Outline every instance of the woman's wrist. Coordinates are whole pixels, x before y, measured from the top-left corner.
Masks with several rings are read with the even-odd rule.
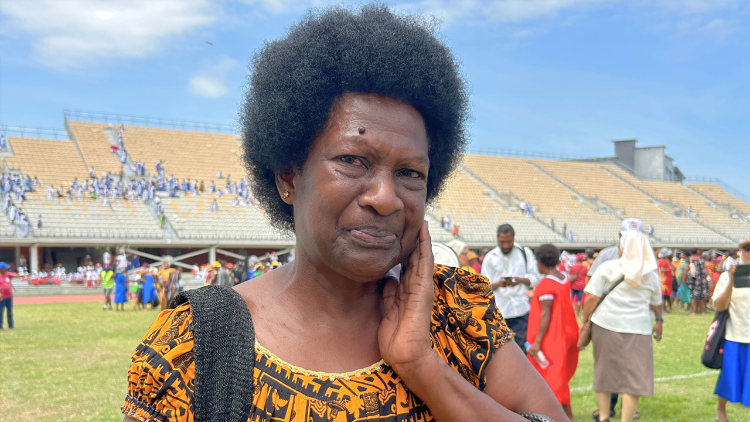
[[[437,354],[434,350],[431,350],[422,357],[406,364],[392,365],[393,369],[410,389],[417,390],[419,385],[429,384],[429,379],[437,374],[444,367],[450,369],[447,365]]]

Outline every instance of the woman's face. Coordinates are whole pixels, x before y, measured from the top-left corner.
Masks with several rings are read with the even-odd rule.
[[[471,265],[468,257],[469,252],[469,248],[464,248],[464,249],[459,256],[459,262],[461,267],[467,267]]]
[[[294,191],[289,199],[293,205],[297,246],[314,264],[324,266],[351,279],[364,282],[373,281],[383,276],[390,268],[403,261],[415,249],[425,210],[429,164],[429,146],[423,119],[418,111],[409,105],[379,95],[346,93],[336,101],[326,127],[313,143],[308,157],[301,170],[283,180],[288,181],[290,177]]]
[[[742,262],[746,264],[750,263],[750,251],[746,251],[743,249],[740,250],[741,258]]]

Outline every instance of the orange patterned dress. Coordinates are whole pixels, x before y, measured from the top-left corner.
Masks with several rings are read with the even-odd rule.
[[[254,370],[254,401],[246,421],[308,421],[312,422],[367,421],[430,421],[434,419],[426,405],[410,392],[396,373],[383,361],[353,372],[338,374],[309,371],[287,363],[256,342],[256,360]],[[128,377],[128,393],[120,411],[142,422],[192,422],[194,418],[193,399],[194,395],[195,367],[193,351],[192,314],[188,303],[171,310],[164,310],[149,329],[132,356]],[[492,355],[502,345],[511,340],[513,335],[495,306],[491,288],[486,278],[460,269],[436,265],[434,273],[435,298],[431,321],[431,337],[434,350],[454,369],[481,391],[486,383],[486,369]]]

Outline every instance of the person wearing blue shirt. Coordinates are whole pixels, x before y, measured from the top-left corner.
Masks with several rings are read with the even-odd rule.
[[[150,273],[146,272],[144,277],[143,290],[143,301],[144,305],[147,303],[151,305],[151,308],[154,308],[154,302],[156,298],[156,292],[155,288],[154,279]]]
[[[118,272],[115,278],[115,298],[114,296],[115,310],[118,311],[120,310],[125,311],[124,305],[127,301],[127,278],[124,272]]]

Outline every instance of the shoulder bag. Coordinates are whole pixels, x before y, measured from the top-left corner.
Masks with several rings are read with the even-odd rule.
[[[728,310],[716,312],[715,317],[709,329],[706,341],[701,356],[701,361],[704,366],[713,369],[722,369],[726,326],[729,315]]]
[[[195,380],[195,422],[246,422],[252,405],[254,391],[253,372],[255,361],[255,337],[251,316],[245,301],[237,292],[230,288],[216,285],[208,285],[198,289],[185,291],[176,296],[169,305],[171,309],[189,301],[193,317],[192,329],[194,338]]]
[[[577,345],[579,349],[583,349],[587,347],[591,341],[591,335],[592,325],[591,318],[596,310],[606,298],[624,279],[624,275],[619,275],[612,285],[605,290],[588,319],[588,320],[583,323],[583,328],[580,333]]]

